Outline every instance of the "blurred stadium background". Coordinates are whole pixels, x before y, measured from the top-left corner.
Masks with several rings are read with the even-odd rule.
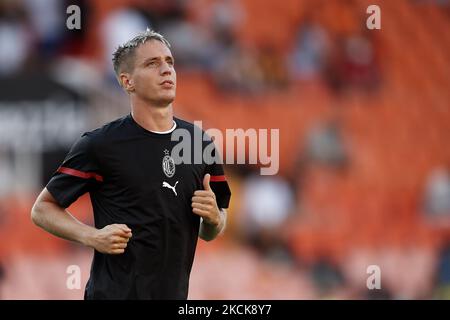
[[[233,191],[228,228],[224,237],[208,244],[200,240],[192,273],[189,298],[198,299],[450,299],[450,1],[401,0],[389,1],[313,0],[111,0],[73,1],[51,0],[0,0],[0,299],[82,299],[92,256],[91,250],[51,236],[34,226],[30,219],[30,210],[36,196],[63,158],[74,140],[82,133],[129,112],[127,97],[117,85],[112,71],[111,52],[117,45],[148,26],[166,35],[171,43],[178,73],[178,90],[175,105],[176,115],[191,121],[202,120],[205,128],[280,128],[280,173],[275,176],[260,176],[257,166],[229,165],[225,169]],[[92,210],[87,195],[71,206],[71,212],[85,222],[92,223]],[[381,30],[366,30],[367,6],[375,3],[381,7]],[[76,3],[81,9],[81,30],[68,30],[66,7]],[[80,265],[82,276],[81,290],[67,290],[68,265]],[[381,290],[367,290],[368,265],[378,265],[381,269]]]

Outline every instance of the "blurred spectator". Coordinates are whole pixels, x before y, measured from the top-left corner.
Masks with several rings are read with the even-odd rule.
[[[450,219],[450,173],[448,169],[444,167],[438,167],[433,170],[429,175],[426,183],[425,190],[424,209],[430,218],[446,217]]]
[[[369,91],[376,89],[380,79],[380,73],[375,53],[374,43],[366,32],[358,34],[353,34],[337,39],[336,46],[327,67],[326,76],[329,84],[338,94],[353,89]]]
[[[262,253],[271,258],[283,260],[290,260],[290,255],[285,246],[281,231],[288,218],[293,213],[295,202],[293,193],[288,182],[280,177],[251,175],[244,183],[242,200],[243,202],[243,216],[240,222],[242,232],[247,236],[249,241]]]
[[[233,38],[233,33],[234,29],[238,29],[244,17],[243,9],[238,1],[224,0],[214,0],[212,6],[210,7],[212,12],[211,17],[213,29],[216,35],[221,37],[223,39],[229,39]]]
[[[274,89],[283,89],[288,83],[289,78],[283,56],[273,48],[265,46],[257,49],[251,48],[246,48],[236,45],[234,45],[227,49],[223,46],[223,50],[219,51],[215,59],[216,63],[214,75],[217,83],[222,90],[235,92],[239,94],[243,94],[258,95]]]
[[[132,37],[142,31],[152,27],[151,23],[138,9],[132,8],[124,8],[115,11],[105,18],[101,25],[101,38],[104,42],[104,66],[106,75],[110,82],[117,85],[119,89],[114,71],[112,67],[112,54],[118,46],[125,42]]]
[[[0,1],[0,75],[9,75],[21,71],[24,67],[28,60],[32,55],[34,39],[33,29],[28,12],[21,1],[9,0],[4,1]]]
[[[288,72],[286,68],[285,60],[281,53],[277,52],[273,47],[266,46],[259,49],[259,62],[264,80],[265,86],[269,89],[281,89],[285,88],[288,83]]]
[[[347,151],[341,133],[341,128],[339,122],[336,120],[332,120],[325,123],[320,124],[312,128],[307,135],[306,148],[306,160],[321,164],[328,165],[334,167],[340,168],[346,165],[348,161]]]
[[[190,69],[205,70],[210,70],[215,62],[216,57],[223,48],[211,37],[207,30],[203,29],[196,24],[186,21],[181,20],[165,24],[162,30],[163,33],[171,44],[172,53],[175,57],[177,69],[190,70]]]
[[[211,31],[211,36],[224,47],[229,47],[235,43],[235,37],[238,32],[245,17],[245,12],[243,9],[240,1],[232,0],[214,0],[209,2],[209,6],[203,6],[199,13],[198,21],[200,28]]]
[[[374,50],[372,42],[370,41],[368,37],[361,35],[353,35],[344,40],[344,68],[346,80],[351,86],[369,89],[373,88],[377,84],[378,78],[378,71],[376,63]]]
[[[320,24],[310,21],[306,21],[299,29],[298,34],[294,40],[294,48],[289,61],[291,73],[294,78],[302,80],[310,80],[322,76],[328,55],[330,41],[328,33]]]
[[[232,91],[239,94],[261,94],[265,89],[265,87],[263,71],[257,60],[257,53],[252,50],[245,50],[242,48],[235,46],[225,51],[219,56],[217,58],[217,63],[214,74],[216,82],[221,89],[227,91]]]
[[[64,40],[64,34],[66,30],[65,19],[66,17],[65,12],[64,1],[56,0],[22,0],[27,10],[30,14],[30,18],[33,26],[34,33],[37,38],[38,51],[42,59],[50,59],[57,54]]]

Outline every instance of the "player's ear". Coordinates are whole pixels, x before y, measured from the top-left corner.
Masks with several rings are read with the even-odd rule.
[[[131,92],[134,91],[134,83],[132,79],[131,80],[131,75],[128,73],[121,73],[119,76],[119,81],[121,85],[127,92]]]

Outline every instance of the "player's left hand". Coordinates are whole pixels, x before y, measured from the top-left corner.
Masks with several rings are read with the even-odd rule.
[[[217,226],[221,223],[221,216],[220,211],[217,205],[216,197],[210,186],[210,174],[206,174],[203,180],[203,184],[204,190],[198,190],[194,192],[194,196],[192,198],[192,202],[193,212],[198,215],[202,217],[205,222],[212,225]]]

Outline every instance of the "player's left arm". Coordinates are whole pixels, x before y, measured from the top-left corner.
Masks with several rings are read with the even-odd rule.
[[[194,192],[194,196],[192,198],[192,204],[193,212],[203,218],[200,226],[199,237],[206,241],[210,241],[216,238],[225,229],[227,213],[225,209],[218,207],[215,194],[214,193],[210,186],[210,174],[206,174],[203,180],[203,184],[204,190],[198,190]]]

